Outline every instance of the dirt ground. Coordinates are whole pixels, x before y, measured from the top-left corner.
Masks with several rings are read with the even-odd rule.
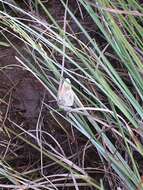
[[[35,168],[40,167],[40,153],[23,141],[18,139],[15,135],[8,132],[6,128],[10,128],[17,133],[19,129],[19,135],[23,132],[18,128],[15,126],[17,125],[21,126],[24,130],[29,131],[33,130],[33,134],[35,134],[37,124],[38,120],[39,114],[42,114],[40,124],[42,130],[49,133],[53,135],[64,149],[64,151],[67,156],[71,156],[75,153],[74,160],[75,163],[81,163],[83,151],[83,149],[87,142],[87,139],[82,136],[79,132],[74,129],[70,128],[66,122],[64,124],[66,132],[57,124],[50,114],[46,108],[41,109],[42,101],[51,104],[50,95],[45,91],[44,87],[40,84],[38,80],[34,78],[30,72],[20,67],[20,64],[16,61],[15,56],[17,55],[16,51],[11,48],[0,49],[0,64],[1,68],[0,73],[0,109],[2,118],[1,121],[1,126],[0,141],[5,144],[0,146],[1,151],[0,152],[1,158],[6,159],[8,163],[18,171],[20,172],[27,171],[30,167]],[[93,147],[89,147],[85,155],[85,166],[91,167],[100,166],[100,163],[98,163],[98,155],[96,151]],[[60,169],[60,167],[55,165],[55,167],[51,167],[44,170],[44,174],[46,175],[52,174],[57,172],[57,167]],[[101,167],[96,173],[97,178],[103,176]],[[45,142],[52,143],[51,139],[45,135]],[[25,139],[30,140],[31,142],[35,142],[29,137],[24,135]],[[45,163],[49,164],[51,161],[46,158]],[[89,174],[95,178],[94,173]],[[56,102],[53,103],[56,107]],[[59,147],[54,147],[57,149]]]

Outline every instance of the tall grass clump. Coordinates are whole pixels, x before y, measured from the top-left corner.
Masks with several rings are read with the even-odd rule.
[[[22,127],[15,123],[13,125],[27,135],[35,140],[35,144],[19,135],[20,139],[41,153],[41,163],[43,156],[51,159],[53,163],[57,163],[64,169],[62,174],[64,179],[67,174],[70,181],[69,186],[74,186],[77,190],[83,187],[87,187],[95,189],[106,189],[106,184],[112,188],[112,181],[114,181],[114,188],[135,190],[143,188],[141,166],[138,159],[143,159],[142,133],[143,103],[143,32],[142,22],[143,18],[143,9],[139,2],[135,0],[127,1],[107,1],[109,0],[98,1],[76,0],[75,3],[80,16],[76,16],[77,12],[72,9],[69,1],[58,0],[57,2],[62,6],[64,13],[62,22],[56,19],[42,0],[33,1],[33,8],[37,13],[42,12],[46,19],[43,19],[23,9],[14,1],[6,1],[0,0],[3,7],[0,12],[1,32],[5,39],[17,52],[16,60],[20,63],[20,65],[30,72],[41,82],[52,98],[53,101],[57,102],[58,89],[64,79],[69,78],[71,82],[75,98],[74,107],[64,111],[43,101],[43,107],[44,105],[58,124],[65,128],[58,118],[61,118],[84,135],[90,145],[93,146],[100,158],[100,163],[103,173],[110,177],[105,184],[104,178],[96,180],[88,173],[88,169],[74,162],[70,157],[66,157],[62,151],[59,152],[49,145],[49,149],[44,148],[42,139],[40,137],[24,130]],[[29,174],[35,171],[26,172],[21,174],[14,170],[3,160],[1,163],[1,177],[10,180],[10,186],[21,187],[31,184],[29,188],[34,189],[58,189],[62,180],[60,175],[56,174],[54,182],[53,177],[48,176],[41,179],[35,176],[36,180],[29,179]],[[10,40],[9,36],[15,36],[22,44],[21,50]],[[93,27],[93,34],[85,25],[86,19]],[[8,129],[9,134],[17,135],[16,130]],[[73,24],[76,28],[77,32],[71,29]],[[54,142],[61,148],[60,142]],[[93,156],[96,162],[96,155]],[[59,179],[59,186],[56,184]]]

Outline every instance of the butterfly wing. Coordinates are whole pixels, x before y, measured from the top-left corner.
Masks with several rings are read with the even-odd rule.
[[[73,105],[74,101],[74,93],[71,87],[70,80],[68,79],[66,79],[63,83],[59,91],[58,96],[58,103],[59,107],[63,108],[66,107],[71,107]]]
[[[74,100],[74,94],[72,90],[73,89],[70,90],[65,93],[63,97],[64,101],[64,105],[65,107],[69,107],[73,106]]]

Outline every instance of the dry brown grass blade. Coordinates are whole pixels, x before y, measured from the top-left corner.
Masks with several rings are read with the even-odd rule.
[[[97,5],[94,3],[88,2],[90,5],[101,10],[103,10],[111,13],[118,14],[130,15],[135,16],[142,17],[143,15],[143,13],[141,13],[137,11],[130,11],[122,10],[115,8],[102,7],[98,5]]]

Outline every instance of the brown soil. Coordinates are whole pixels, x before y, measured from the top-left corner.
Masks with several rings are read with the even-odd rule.
[[[63,148],[66,156],[71,156],[74,154],[76,154],[73,159],[74,163],[79,163],[80,165],[82,159],[83,149],[87,142],[87,139],[82,136],[79,132],[74,129],[71,129],[69,125],[65,122],[61,120],[60,121],[64,123],[65,129],[61,129],[59,125],[55,121],[52,117],[49,112],[45,107],[41,110],[42,101],[49,103],[51,102],[49,93],[45,91],[43,86],[33,76],[30,72],[25,70],[21,68],[15,57],[17,54],[15,50],[11,48],[4,49],[0,49],[0,64],[1,68],[0,73],[0,110],[2,115],[1,124],[1,131],[0,138],[1,142],[5,142],[5,146],[0,147],[1,151],[0,152],[1,158],[6,160],[13,168],[20,172],[27,171],[31,168],[35,169],[40,167],[40,153],[33,148],[23,140],[18,138],[8,130],[11,129],[32,143],[35,143],[35,140],[34,140],[26,134],[22,135],[23,131],[17,127],[17,125],[21,126],[23,130],[29,131],[33,131],[33,135],[35,132],[38,120],[39,114],[42,113],[40,121],[41,128],[45,133],[47,132],[54,136]],[[87,151],[85,155],[85,166],[92,167],[96,167],[100,165],[97,160],[99,159],[96,150],[90,146]],[[62,169],[60,166],[56,165],[53,167],[49,167],[44,169],[44,174],[48,175],[56,173]],[[96,171],[96,178],[94,173],[89,174],[97,179],[102,177],[102,167],[101,169]],[[45,134],[43,136],[46,142],[52,144],[52,140]],[[46,159],[43,164],[47,165],[51,163],[51,160]],[[58,146],[54,148],[58,150]],[[56,106],[56,103],[53,104]]]

